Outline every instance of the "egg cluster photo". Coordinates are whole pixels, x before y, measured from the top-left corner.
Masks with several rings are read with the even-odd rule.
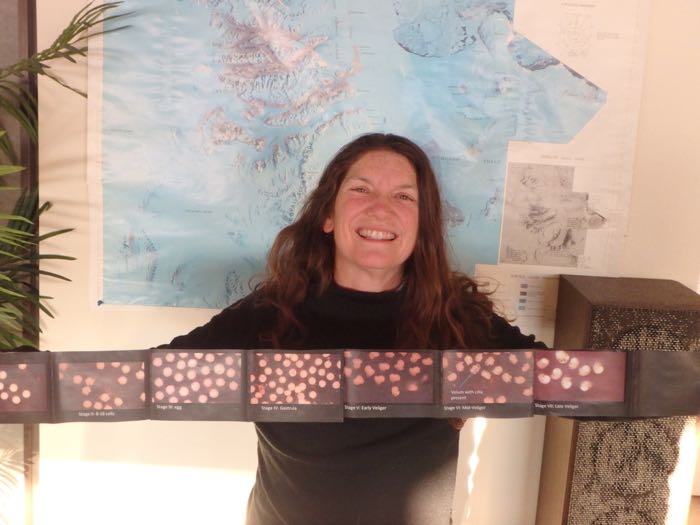
[[[157,350],[152,352],[150,361],[151,405],[151,415],[156,419],[223,419],[238,420],[244,417],[243,403],[244,377],[242,362],[243,356],[241,351],[221,350],[214,351],[194,350]]]
[[[432,351],[370,351],[348,350],[344,352],[345,362],[343,372],[347,386],[346,399],[347,404],[433,404],[434,398],[435,357]]]
[[[444,405],[480,404],[531,403],[533,394],[532,382],[533,366],[533,351],[508,352],[510,351],[496,352],[444,351],[442,358],[442,400]]]
[[[558,350],[545,352],[538,351],[535,356],[534,383],[535,398],[542,401],[613,402],[624,402],[625,384],[626,352],[576,350]]]
[[[54,363],[59,419],[65,421],[74,421],[94,418],[139,419],[146,415],[146,383],[145,354],[141,352],[61,352],[54,355]]]
[[[173,404],[240,403],[241,379],[241,352],[205,352],[187,351],[183,352],[166,351],[153,353],[151,361],[152,402]]]
[[[338,354],[327,353],[265,352],[255,352],[249,363],[249,401],[250,405],[267,404],[329,405],[342,403],[342,390],[341,361]]]
[[[31,421],[32,418],[25,419],[31,414],[39,415],[50,411],[48,391],[49,387],[48,356],[36,353],[29,355],[0,354],[0,422]]]

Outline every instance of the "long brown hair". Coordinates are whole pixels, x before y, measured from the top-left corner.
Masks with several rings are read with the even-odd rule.
[[[266,279],[257,287],[262,299],[278,309],[278,325],[269,338],[272,345],[279,346],[280,338],[302,329],[292,310],[311,293],[323,293],[333,281],[334,259],[334,237],[323,232],[324,221],[332,214],[338,191],[350,167],[362,156],[371,151],[384,150],[396,153],[406,158],[416,170],[419,198],[419,223],[416,247],[404,266],[405,299],[396,346],[418,348],[465,348],[479,346],[487,341],[493,306],[487,296],[478,291],[475,282],[464,274],[451,271],[448,261],[439,188],[428,157],[421,148],[406,138],[391,134],[374,133],[361,136],[343,147],[327,165],[316,188],[308,197],[296,220],[278,234],[268,255]]]

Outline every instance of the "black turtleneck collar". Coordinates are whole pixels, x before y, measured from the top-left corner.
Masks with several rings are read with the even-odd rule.
[[[321,317],[353,319],[372,318],[397,318],[405,296],[405,288],[380,292],[368,292],[355,290],[342,287],[333,282],[321,295],[314,294],[305,302],[309,311]]]

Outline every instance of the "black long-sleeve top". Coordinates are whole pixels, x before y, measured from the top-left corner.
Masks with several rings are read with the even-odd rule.
[[[248,525],[357,525],[389,524],[394,525],[437,525],[450,523],[457,462],[459,432],[446,420],[423,418],[350,419],[340,423],[258,423],[258,470],[248,507]],[[303,349],[394,349],[403,292],[399,291],[375,293],[354,291],[333,286],[321,296],[308,299],[295,311],[306,333]],[[174,348],[209,349],[222,348],[255,349],[266,348],[260,341],[260,334],[274,325],[275,313],[272,308],[258,305],[253,294],[219,313],[203,326],[173,340],[169,346]],[[542,346],[499,317],[493,316],[493,348],[529,348]]]

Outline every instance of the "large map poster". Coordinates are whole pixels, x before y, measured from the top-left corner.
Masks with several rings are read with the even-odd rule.
[[[603,31],[607,14],[597,2],[535,2],[546,11],[536,12],[526,0],[401,0],[389,1],[349,0],[125,0],[123,10],[133,11],[128,29],[107,34],[102,45],[99,119],[98,180],[102,224],[100,300],[105,303],[221,308],[248,293],[250,280],[263,272],[266,252],[278,231],[290,222],[335,150],[362,133],[378,131],[405,134],[428,152],[440,179],[453,258],[457,267],[471,273],[477,263],[541,264],[606,269],[611,251],[586,249],[586,237],[592,229],[607,232],[608,241],[625,229],[624,197],[628,181],[618,169],[613,179],[595,183],[608,198],[597,209],[577,184],[577,168],[610,176],[609,148],[628,151],[629,116],[618,120],[615,110],[637,79],[626,69],[638,38],[637,0],[615,4],[631,18],[618,20],[615,32]],[[547,50],[517,30],[516,22],[548,13],[557,20],[558,50]],[[605,39],[614,41],[614,53],[605,56],[609,66],[598,79],[577,67],[595,59],[595,51]]]

